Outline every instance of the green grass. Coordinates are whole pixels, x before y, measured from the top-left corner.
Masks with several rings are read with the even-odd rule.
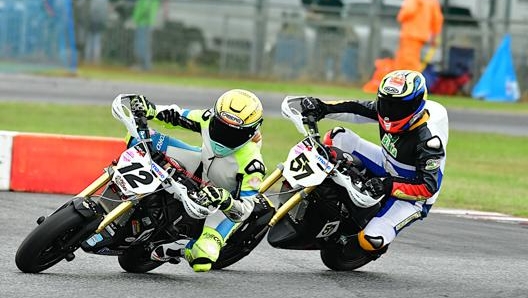
[[[528,176],[525,172],[528,168],[528,138],[494,134],[472,133],[451,131],[447,152],[448,156],[442,192],[436,206],[455,208],[464,208],[486,211],[493,211],[520,216],[528,217]],[[47,104],[0,102],[0,130],[52,133],[61,134],[124,137],[125,129],[110,113],[110,99],[108,106],[80,106]],[[272,169],[285,158],[289,149],[301,136],[287,120],[276,118],[266,118],[262,129],[264,139],[263,152],[268,169]],[[368,140],[377,142],[378,134],[376,125],[346,125]],[[170,134],[197,146],[200,141],[199,136],[182,130],[171,130]],[[323,120],[320,127],[323,132],[337,124],[337,122]]]
[[[242,88],[254,91],[276,92],[286,95],[306,95],[317,96],[323,99],[373,99],[375,95],[363,92],[358,84],[324,84],[305,81],[280,81],[245,78],[229,78],[193,75],[188,73],[182,74],[167,72],[155,72],[147,73],[121,68],[114,68],[80,67],[77,76],[85,78],[146,83],[163,84],[185,86],[199,86],[209,88],[220,88],[224,89],[237,88]],[[528,103],[527,99],[521,102],[514,103],[490,102],[459,96],[446,96],[430,95],[429,98],[439,102],[449,108],[481,110],[500,112],[522,113],[528,115]]]

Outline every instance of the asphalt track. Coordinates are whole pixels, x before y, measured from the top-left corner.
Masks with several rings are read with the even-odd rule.
[[[91,255],[79,250],[72,262],[64,261],[40,274],[23,274],[15,267],[14,258],[18,246],[26,235],[36,226],[35,220],[41,215],[47,215],[68,198],[67,196],[0,192],[0,231],[0,297],[183,297],[300,297],[389,297],[398,298],[421,297],[509,297],[528,297],[528,284],[525,279],[528,273],[528,225],[510,222],[506,223],[474,220],[436,213],[404,230],[383,257],[354,272],[334,272],[327,269],[320,260],[318,251],[294,251],[274,249],[264,241],[246,258],[226,269],[207,273],[194,273],[188,265],[183,262],[177,265],[166,264],[147,274],[134,274],[123,272],[115,257]]]
[[[169,104],[176,103],[185,108],[202,108],[210,105],[226,90],[195,87],[188,87],[138,83],[95,80],[76,78],[56,78],[22,75],[10,75],[0,74],[0,101],[40,101],[73,104],[84,104],[109,105],[116,95],[122,93],[130,93],[143,94],[156,103],[163,104]],[[488,132],[524,136],[528,136],[528,114],[510,114],[491,111],[487,112],[458,109],[448,109],[450,130]],[[280,116],[280,103],[286,95],[313,95],[311,94],[285,94],[257,92],[263,103],[265,115]]]
[[[355,272],[343,273],[330,271],[321,263],[318,252],[276,250],[263,241],[246,259],[225,270],[201,274],[194,273],[186,264],[163,266],[148,274],[131,274],[123,272],[114,257],[92,255],[79,251],[75,260],[69,263],[64,261],[41,274],[26,274],[19,272],[14,263],[16,249],[26,235],[34,228],[36,217],[48,214],[68,198],[67,196],[0,192],[0,266],[0,297],[182,297],[186,296],[211,297],[473,297],[528,297],[528,224],[514,221],[502,222],[469,219],[451,215],[433,213],[426,219],[405,230],[394,242],[385,256]],[[60,79],[25,76],[0,76],[0,100],[43,101],[77,104],[95,104],[108,105],[117,93],[143,93],[159,103],[177,102],[186,107],[193,108],[210,105],[222,90],[96,81],[73,78]],[[526,116],[515,116],[497,113],[482,114],[466,111],[449,111],[451,129],[527,135],[528,120]],[[262,93],[262,97],[267,115],[279,115],[278,103],[284,95]]]

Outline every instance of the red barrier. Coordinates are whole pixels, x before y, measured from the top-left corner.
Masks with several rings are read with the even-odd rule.
[[[40,134],[18,134],[13,139],[13,144],[11,174],[11,191],[22,191],[50,193],[77,194],[87,186],[103,172],[103,168],[109,165],[114,159],[118,159],[119,155],[125,148],[125,140],[113,138],[89,137]]]

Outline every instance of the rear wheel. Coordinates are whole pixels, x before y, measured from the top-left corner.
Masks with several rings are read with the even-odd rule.
[[[136,246],[130,248],[126,250],[124,254],[118,257],[118,261],[122,269],[128,272],[135,273],[145,273],[150,271],[164,264],[163,262],[154,261],[150,259],[150,252],[142,246]]]
[[[78,243],[68,246],[66,246],[70,239],[78,234],[89,221],[77,212],[73,205],[68,205],[47,218],[28,235],[19,247],[16,254],[15,261],[18,268],[22,271],[28,273],[37,273],[47,269],[58,263],[79,248],[81,241],[88,237],[90,232],[87,232],[86,238],[81,237]]]
[[[352,271],[365,265],[372,261],[372,257],[365,253],[359,252],[353,256],[344,256],[343,250],[341,246],[336,247],[321,249],[320,255],[323,262],[329,269],[337,271]]]

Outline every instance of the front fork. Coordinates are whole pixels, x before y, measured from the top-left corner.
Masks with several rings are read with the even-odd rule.
[[[123,202],[107,214],[104,218],[100,223],[94,233],[100,233],[103,229],[122,215],[128,211],[134,206],[134,202],[130,200]],[[76,197],[84,198],[88,198],[91,196],[110,181],[114,171],[114,167],[108,167],[103,174],[82,191]],[[139,196],[135,202],[139,201],[140,197]]]
[[[303,199],[317,187],[315,186],[309,186],[297,192],[281,206],[277,210],[273,217],[269,220],[268,226],[271,228]],[[272,207],[271,201],[266,197],[265,192],[278,181],[282,176],[284,166],[281,164],[263,181],[259,190],[259,194],[267,200]]]

